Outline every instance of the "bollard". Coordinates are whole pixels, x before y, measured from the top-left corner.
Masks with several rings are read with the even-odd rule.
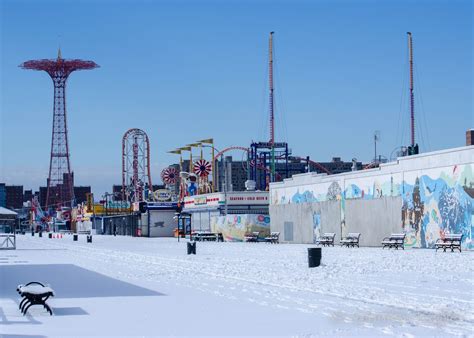
[[[73,234],[73,241],[78,241],[78,235],[77,234]]]
[[[51,233],[49,233],[48,236],[51,240],[53,238],[53,234]]]
[[[39,232],[39,237],[42,237],[42,231]]]
[[[92,243],[92,235],[87,235],[87,243]]]
[[[320,265],[321,257],[321,248],[317,247],[315,248],[308,248],[308,264],[310,268],[319,266]]]
[[[33,229],[31,233],[34,238],[34,231]]]
[[[187,253],[188,255],[192,254],[196,254],[196,242],[187,242]]]

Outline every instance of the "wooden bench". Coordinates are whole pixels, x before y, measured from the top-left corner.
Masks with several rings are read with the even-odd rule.
[[[334,246],[335,233],[324,233],[317,242],[323,246],[330,246],[330,245]]]
[[[41,305],[52,315],[52,311],[46,301],[49,297],[54,296],[54,292],[52,288],[43,284],[39,282],[31,282],[24,285],[18,285],[17,291],[23,298],[19,305],[19,309],[20,309],[23,315],[25,315],[30,307],[34,305]]]
[[[386,247],[390,248],[394,248],[398,250],[399,247],[403,249],[404,251],[404,242],[406,235],[405,233],[393,233],[389,237],[385,237],[381,242],[383,250]]]
[[[454,249],[458,249],[460,253],[461,251],[461,244],[463,235],[461,234],[447,234],[442,238],[438,239],[435,244],[435,248],[437,252],[438,249],[443,249],[443,252],[446,252],[446,249],[451,249],[451,252],[454,252]]]
[[[264,238],[265,241],[269,243],[276,244],[280,243],[279,242],[279,240],[280,232],[271,232],[270,236]]]
[[[253,232],[249,234],[246,234],[244,237],[244,238],[246,242],[258,242],[259,232]]]
[[[358,248],[359,246],[360,233],[348,233],[348,235],[340,241],[341,246],[353,247],[357,246]]]

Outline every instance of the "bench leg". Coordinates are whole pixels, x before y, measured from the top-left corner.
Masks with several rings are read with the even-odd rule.
[[[24,315],[25,312],[25,309],[33,304],[32,303],[28,298],[27,300],[22,306],[21,311]]]
[[[33,305],[35,304],[31,303],[28,303],[28,306],[22,311],[23,315],[27,315],[26,314],[29,308]]]
[[[19,305],[19,309],[21,309],[24,304],[25,300],[26,302],[27,300],[26,296],[25,298],[23,298]]]
[[[29,310],[28,309],[34,305],[36,305],[32,302],[26,302],[23,306],[22,310],[21,308],[21,313],[23,313],[23,316],[27,314],[25,313]]]
[[[48,304],[44,303],[43,305],[44,307],[50,314],[51,316],[53,314],[51,309]]]

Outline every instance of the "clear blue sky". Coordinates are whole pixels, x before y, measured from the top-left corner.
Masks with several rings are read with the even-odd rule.
[[[52,84],[46,73],[22,70],[17,66],[26,60],[55,57],[60,42],[63,57],[93,60],[102,68],[72,73],[67,86],[69,135],[72,164],[77,184],[91,184],[95,193],[110,191],[112,184],[121,182],[121,138],[127,129],[134,127],[146,130],[151,140],[152,179],[158,184],[161,169],[178,159],[165,151],[200,139],[214,137],[217,149],[235,145],[248,146],[252,140],[268,140],[267,52],[269,31],[275,31],[276,103],[276,139],[289,142],[293,154],[327,162],[332,156],[369,161],[373,155],[373,131],[381,130],[380,152],[388,157],[396,146],[409,143],[407,92],[407,31],[413,31],[417,90],[416,97],[417,132],[422,151],[462,146],[465,142],[465,131],[473,126],[473,10],[471,1],[92,1],[26,1],[0,0],[1,42],[1,69],[0,180],[34,189],[46,183],[49,161],[52,115]],[[240,153],[232,153],[237,159],[243,158]]]

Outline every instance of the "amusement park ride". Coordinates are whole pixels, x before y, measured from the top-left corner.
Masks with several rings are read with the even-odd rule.
[[[148,135],[142,130],[134,128],[127,131],[122,138],[122,201],[139,202],[148,199],[148,195],[152,185],[150,170],[150,145]]]
[[[274,98],[273,67],[273,38],[274,32],[271,32],[269,38],[269,110],[270,132],[270,140],[266,142],[252,142],[250,148],[238,146],[231,146],[215,154],[216,149],[213,144],[213,139],[202,140],[168,152],[180,155],[180,169],[179,178],[176,171],[173,172],[173,180],[169,180],[169,174],[173,167],[166,168],[162,173],[163,182],[166,184],[172,184],[176,183],[175,179],[180,179],[180,184],[178,201],[183,201],[185,196],[216,191],[219,187],[218,176],[216,172],[217,162],[226,152],[236,150],[244,151],[247,155],[247,164],[245,168],[249,180],[255,182],[255,188],[258,190],[268,190],[270,182],[279,181],[290,176],[288,165],[290,153],[287,142],[275,142],[275,132],[274,123],[275,119]],[[186,151],[190,152],[190,168],[183,168],[182,154]],[[209,162],[203,158],[203,147],[207,147],[212,148],[212,160]],[[199,161],[193,162],[192,155],[192,149],[199,146],[201,155]],[[293,156],[293,160],[298,160],[305,161],[305,159]],[[208,180],[212,172],[212,181]]]
[[[72,72],[80,70],[88,70],[100,67],[94,62],[75,59],[69,60],[62,58],[61,51],[59,48],[57,59],[29,60],[20,65],[21,68],[29,70],[46,71],[53,81],[54,91],[53,124],[51,145],[49,175],[47,181],[46,208],[55,207],[59,209],[62,207],[72,207],[74,203],[73,176],[70,163],[70,155],[68,139],[68,132],[66,115],[66,83],[69,76]]]

